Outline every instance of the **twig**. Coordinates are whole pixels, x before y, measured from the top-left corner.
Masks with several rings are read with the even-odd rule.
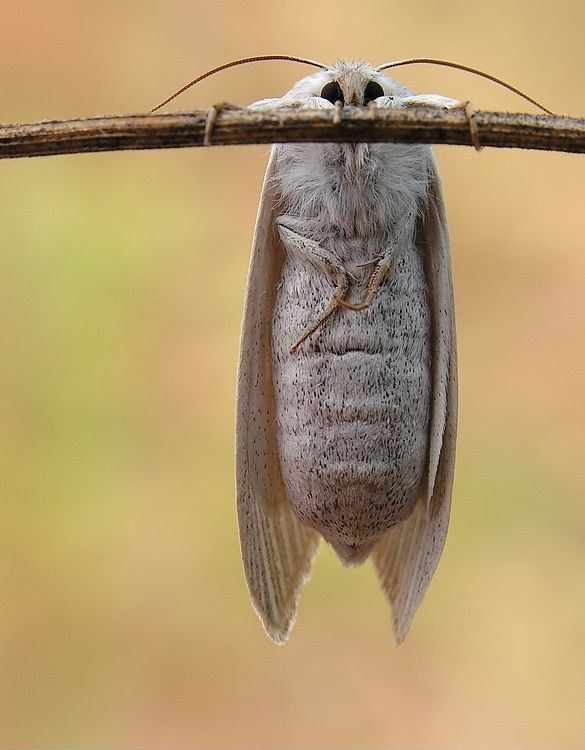
[[[423,107],[418,108],[374,111],[347,107],[343,109],[341,122],[335,123],[330,112],[303,110],[254,111],[245,108],[221,109],[214,124],[212,143],[216,145],[255,144],[282,142],[415,142],[471,145],[468,122],[463,110],[439,110]],[[0,126],[0,158],[12,158],[87,152],[187,147],[203,145],[208,110],[198,110],[187,113],[165,114],[115,115],[60,121],[49,121],[30,124]],[[560,116],[536,115],[478,111],[475,116],[481,146],[508,147],[585,153],[585,119]]]

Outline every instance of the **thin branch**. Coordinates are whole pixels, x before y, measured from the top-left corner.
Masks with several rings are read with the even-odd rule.
[[[380,110],[347,107],[342,110],[341,123],[334,122],[331,112],[320,110],[289,110],[261,111],[242,108],[228,108],[220,110],[213,128],[212,141],[213,145],[259,144],[279,142],[410,142],[471,145],[470,129],[463,110],[440,110],[424,107],[406,109]],[[209,110],[197,110],[189,113],[163,114],[115,115],[60,121],[49,121],[30,124],[0,126],[0,158],[11,158],[89,152],[187,147],[203,145]],[[585,153],[585,119],[560,116],[536,115],[478,111],[475,116],[481,146],[508,147]]]

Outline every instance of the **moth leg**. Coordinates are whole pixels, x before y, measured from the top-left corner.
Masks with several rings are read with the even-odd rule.
[[[478,152],[481,148],[477,123],[475,119],[475,110],[470,101],[464,101],[433,94],[423,94],[404,98],[398,101],[400,106],[427,106],[440,109],[463,109],[469,128],[471,143]]]
[[[224,110],[235,109],[241,109],[240,105],[234,105],[229,103],[223,102],[211,106],[208,112],[205,125],[203,145],[208,146],[212,145],[211,139],[217,118],[219,113]]]
[[[294,353],[304,341],[312,335],[319,327],[337,308],[342,303],[344,297],[347,293],[349,285],[347,274],[344,272],[339,275],[333,296],[326,308],[324,308],[310,326],[309,325],[293,345],[290,350],[290,353]]]
[[[346,295],[349,287],[349,274],[340,261],[334,253],[313,240],[305,237],[292,229],[285,224],[294,224],[294,217],[288,217],[284,215],[277,219],[276,224],[281,238],[287,252],[308,261],[319,270],[325,273],[331,280],[335,287],[333,296],[328,304],[318,315],[291,347],[291,353],[295,352],[301,344],[319,328],[324,321],[332,315]]]
[[[365,295],[361,302],[356,304],[348,302],[341,298],[337,298],[337,304],[348,309],[355,311],[360,311],[369,307],[372,303],[379,289],[381,284],[391,271],[396,261],[396,247],[405,230],[409,224],[409,216],[402,225],[395,237],[383,253],[377,260],[373,260],[361,265],[363,266],[376,264],[372,272],[368,281]]]
[[[366,268],[370,266],[374,266],[377,265],[380,260],[383,256],[381,255],[376,255],[375,257],[368,261],[358,264],[356,264],[356,268]]]
[[[248,109],[261,110],[274,110],[283,108],[288,109],[332,109],[335,107],[329,101],[317,96],[310,96],[305,99],[286,98],[286,96],[279,98],[270,98],[259,100],[247,106]]]
[[[382,282],[390,270],[394,260],[389,252],[377,264],[369,279],[365,296],[360,303],[355,304],[345,301],[342,297],[335,300],[336,304],[351,310],[360,311],[369,307],[372,303],[377,293]]]
[[[480,142],[479,133],[475,116],[476,113],[474,108],[470,101],[465,101],[463,106],[470,132],[470,137],[473,145],[476,151],[480,151],[482,147]]]

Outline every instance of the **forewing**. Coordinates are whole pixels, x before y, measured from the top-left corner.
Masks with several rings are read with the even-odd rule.
[[[374,549],[373,557],[380,581],[392,605],[394,630],[397,642],[401,642],[407,633],[416,610],[422,599],[438,563],[447,533],[454,471],[457,415],[457,373],[454,311],[448,229],[440,178],[433,158],[430,169],[430,181],[426,208],[417,233],[417,244],[425,259],[425,271],[427,279],[432,331],[432,401],[429,432],[430,436],[427,483],[410,517],[387,532]]]
[[[236,475],[238,516],[242,557],[251,598],[269,636],[278,644],[285,641],[293,623],[300,589],[310,570],[319,539],[315,532],[302,525],[293,514],[287,501],[277,450],[277,431],[272,369],[271,340],[271,326],[277,286],[282,268],[283,255],[274,222],[278,196],[273,180],[276,160],[273,148],[265,177],[254,236],[243,317],[238,374],[236,432]]]

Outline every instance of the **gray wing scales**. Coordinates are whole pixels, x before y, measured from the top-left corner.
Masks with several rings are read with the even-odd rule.
[[[301,524],[293,514],[287,501],[277,450],[277,430],[272,371],[271,322],[283,257],[274,222],[278,197],[273,182],[276,155],[273,149],[266,173],[255,231],[243,317],[238,374],[236,432],[236,471],[237,503],[241,550],[247,583],[254,606],[269,636],[279,644],[286,640],[294,620],[299,591],[310,572],[313,559],[318,547],[319,535]]]
[[[433,393],[429,432],[430,438],[427,483],[410,517],[386,533],[374,548],[372,555],[381,584],[392,606],[395,637],[399,644],[404,638],[438,563],[447,534],[454,471],[457,415],[457,373],[454,311],[448,230],[440,178],[433,158],[430,170],[430,181],[426,208],[416,240],[424,256],[432,324],[432,383]]]

